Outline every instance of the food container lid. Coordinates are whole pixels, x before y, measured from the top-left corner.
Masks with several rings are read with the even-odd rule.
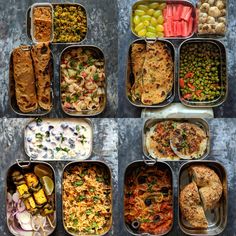
[[[48,3],[36,3],[31,6],[30,14],[31,22],[31,23],[30,31],[31,37],[34,43],[40,42],[36,40],[38,39],[35,39],[34,34],[34,29],[35,29],[33,21],[33,12],[34,8],[39,7],[50,7],[51,9],[51,34],[49,42],[52,42],[54,37],[53,26],[53,8],[52,4]]]
[[[24,130],[24,148],[27,155],[31,160],[56,161],[65,161],[84,160],[90,157],[92,153],[93,149],[93,126],[91,120],[86,118],[86,119],[81,118],[79,119],[64,119],[38,118],[29,122],[26,126]]]

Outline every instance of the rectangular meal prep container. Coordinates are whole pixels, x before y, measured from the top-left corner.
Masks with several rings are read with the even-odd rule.
[[[229,12],[229,5],[228,0],[224,0],[224,1],[226,5],[226,15],[224,16],[226,19],[226,30],[225,32],[221,34],[217,33],[202,33],[198,32],[198,25],[200,24],[199,20],[199,16],[200,12],[199,8],[201,0],[197,0],[197,5],[196,9],[197,13],[196,16],[197,22],[196,33],[198,37],[215,38],[224,38],[228,32],[228,26],[229,16],[228,18]],[[211,6],[216,6],[214,5],[213,5]],[[215,2],[216,4],[216,1]]]
[[[143,151],[144,157],[143,155],[144,160],[152,162],[153,161],[159,161],[157,160],[164,161],[172,161],[170,162],[177,161],[187,161],[183,159],[178,160],[162,159],[156,159],[150,156],[146,147],[146,134],[149,130],[152,127],[156,124],[160,122],[167,121],[186,122],[192,123],[197,125],[203,129],[206,133],[207,138],[208,138],[206,151],[202,157],[198,159],[195,160],[199,160],[204,159],[209,155],[210,151],[210,130],[208,122],[204,119],[198,118],[172,118],[160,119],[150,118],[152,119],[148,119],[144,122],[142,132],[142,141]]]
[[[38,7],[49,7],[51,9],[52,23],[51,33],[50,42],[54,41],[53,40],[53,8],[52,4],[48,3],[36,3],[31,6],[30,16],[31,20],[30,31],[31,39],[32,39],[34,43],[35,43],[39,42],[34,38],[34,31],[33,16],[33,10]]]
[[[169,230],[168,231],[158,235],[159,236],[168,234],[172,229],[174,224],[174,178],[173,171],[170,165],[165,162],[160,162],[158,161],[154,163],[148,163],[143,160],[138,160],[130,163],[126,168],[124,176],[124,187],[123,194],[125,195],[125,191],[126,181],[127,177],[136,169],[143,166],[155,166],[167,169],[169,170],[171,174],[172,190],[173,215],[173,219],[172,224]],[[135,230],[130,227],[125,221],[125,205],[124,203],[125,197],[123,199],[124,208],[123,219],[124,225],[127,231],[132,235],[139,236],[143,235],[152,236],[157,236],[157,235],[153,235],[146,232],[141,233],[135,232]]]
[[[17,160],[16,163],[15,163],[9,167],[6,173],[5,184],[5,192],[6,210],[6,216],[8,215],[7,202],[8,188],[11,183],[12,185],[12,181],[10,179],[10,174],[13,173],[14,170],[32,170],[34,166],[38,164],[42,164],[50,168],[51,172],[52,170],[54,185],[54,201],[55,209],[54,220],[55,224],[53,229],[47,236],[52,234],[55,230],[57,225],[57,206],[56,189],[55,172],[53,167],[48,163],[41,161],[34,161],[28,160],[30,161],[25,161]],[[10,229],[10,226],[8,220],[7,221],[7,225],[8,229],[13,235],[17,236],[20,234],[17,234]],[[21,236],[22,236],[26,235],[29,231],[25,231],[25,234],[23,235],[21,233]]]
[[[102,236],[107,234],[110,230],[112,226],[112,222],[113,206],[112,199],[113,201],[113,195],[112,190],[113,192],[112,181],[112,175],[111,170],[107,164],[105,162],[101,161],[85,160],[87,161],[75,161],[67,164],[63,169],[62,173],[61,186],[61,190],[63,194],[63,188],[64,172],[68,169],[74,166],[77,166],[81,164],[86,163],[89,165],[89,164],[94,165],[100,166],[102,168],[106,169],[106,171],[109,175],[111,190],[111,214],[110,225],[108,230],[102,234],[98,235],[97,233],[98,236]],[[66,232],[70,235],[77,236],[82,234],[79,233],[73,233],[67,230],[65,226],[64,217],[63,198],[62,201],[62,216],[63,226]],[[90,235],[95,235],[93,234],[87,234]]]
[[[51,3],[52,7],[53,5],[53,9],[54,11],[54,7],[58,5],[65,6],[80,6],[83,10],[85,14],[87,20],[85,21],[87,22],[86,26],[87,30],[85,35],[83,39],[81,41],[75,42],[53,42],[52,40],[52,44],[62,44],[60,45],[67,44],[75,44],[80,43],[85,40],[87,36],[88,26],[88,17],[86,9],[84,6],[78,3]],[[26,13],[26,25],[27,35],[30,40],[33,40],[31,34],[31,8],[33,5],[30,7],[29,7]],[[52,28],[53,34],[53,39],[54,37],[54,23],[53,26],[53,30]],[[54,22],[54,15],[53,17],[52,16]]]
[[[45,158],[35,157],[30,154],[27,144],[27,137],[28,139],[27,132],[27,128],[35,122],[37,126],[37,122],[41,123],[41,126],[43,122],[47,122],[51,125],[54,123],[58,123],[58,122],[62,124],[64,122],[73,122],[79,124],[82,122],[84,122],[90,127],[91,131],[91,138],[89,152],[83,158],[83,160],[87,159],[92,155],[93,151],[93,141],[94,137],[93,128],[93,124],[91,120],[87,118],[66,118],[60,119],[47,118],[39,119],[41,118],[32,120],[25,126],[24,131],[24,149],[26,154],[33,160],[55,161],[72,161],[79,160],[79,156],[68,158],[68,154],[66,153],[59,159],[54,158],[53,154],[50,158]]]
[[[177,69],[175,61],[175,50],[174,45],[170,41],[163,39],[148,40],[142,39],[137,39],[130,44],[128,54],[127,61],[126,80],[125,85],[126,93],[126,97],[127,99],[133,106],[143,108],[159,108],[168,106],[169,104],[173,102],[175,97],[176,83],[176,75]],[[162,103],[155,105],[148,105],[142,104],[142,102],[141,101],[137,101],[135,102],[131,100],[130,95],[130,90],[134,81],[132,70],[131,53],[131,49],[132,45],[136,43],[141,44],[155,43],[156,42],[162,42],[166,44],[168,48],[171,53],[173,62],[173,77],[174,75],[173,81],[173,85],[172,90],[168,95],[166,99]]]
[[[190,182],[187,170],[190,166],[198,164],[205,165],[211,168],[216,172],[220,179],[222,183],[223,187],[223,192],[220,201],[220,206],[208,212],[206,216],[208,221],[209,225],[208,229],[204,230],[200,229],[195,229],[189,225],[187,223],[183,218],[180,211],[180,205],[178,208],[178,223],[180,228],[185,234],[192,235],[217,235],[223,232],[225,228],[227,223],[228,205],[228,193],[227,176],[227,172],[223,165],[216,161],[211,161],[205,160],[203,161],[190,161],[182,165],[179,171],[178,184],[178,198],[179,200],[180,191],[182,187]]]
[[[147,1],[143,0],[139,0],[132,5],[130,19],[130,28],[133,35],[140,38],[134,31],[133,26],[133,22],[132,18],[134,11],[134,10],[137,6],[141,4],[146,5],[147,3],[151,4],[152,3],[159,3],[176,4],[181,4],[192,7],[193,11],[192,13],[193,21],[193,27],[192,32],[189,36],[185,37],[184,36],[182,37],[163,37],[166,39],[184,39],[191,38],[195,33],[197,25],[196,24],[196,13],[195,9],[196,9],[192,2],[188,0],[166,0],[168,1],[162,0],[151,0]]]
[[[103,99],[101,108],[98,110],[85,110],[81,112],[77,111],[71,112],[71,113],[65,110],[62,105],[62,101],[61,96],[62,96],[61,87],[62,77],[61,68],[62,56],[69,50],[74,48],[75,49],[81,48],[84,49],[88,49],[94,51],[97,56],[104,61],[104,67],[105,77],[106,77],[106,64],[105,64],[106,62],[105,57],[103,52],[99,47],[91,45],[72,45],[67,47],[61,52],[60,57],[60,94],[61,108],[65,114],[76,117],[79,116],[83,117],[90,116],[96,116],[100,114],[105,110],[107,102],[107,78],[106,78],[105,79],[105,84],[104,88],[105,92],[104,99]]]
[[[18,107],[16,99],[15,90],[14,72],[13,69],[13,50],[10,54],[9,65],[9,83],[8,87],[9,101],[10,107],[16,114],[24,116],[42,116],[46,115],[50,113],[54,105],[54,60],[54,56],[52,52],[51,53],[50,67],[49,69],[51,73],[51,82],[50,86],[51,96],[51,109],[47,111],[40,108],[37,108],[37,110],[32,112],[27,113],[23,113]],[[30,50],[32,46],[28,45],[22,45],[20,46],[22,50]]]
[[[228,85],[227,64],[227,55],[225,46],[221,41],[214,39],[198,38],[196,39],[189,39],[181,43],[181,44],[178,51],[178,60],[179,64],[178,73],[178,95],[180,100],[183,105],[190,107],[204,108],[215,107],[222,105],[226,100],[228,95]],[[214,100],[210,101],[201,101],[203,102],[197,101],[189,101],[185,99],[181,96],[179,80],[180,78],[180,62],[181,50],[184,45],[188,44],[192,44],[197,43],[199,44],[204,43],[209,43],[215,45],[219,50],[221,58],[220,73],[220,83],[222,87],[220,97]]]

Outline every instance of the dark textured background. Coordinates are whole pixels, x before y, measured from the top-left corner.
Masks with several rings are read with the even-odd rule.
[[[130,104],[126,98],[125,91],[126,66],[127,62],[128,49],[130,44],[137,38],[131,33],[130,26],[130,22],[131,6],[137,1],[133,0],[118,0],[119,17],[118,28],[119,41],[118,44],[118,59],[119,65],[118,76],[119,74],[118,89],[119,104],[118,115],[120,117],[140,117],[141,109],[137,108]],[[227,100],[223,105],[219,107],[214,109],[215,117],[220,117],[225,118],[232,117],[236,117],[236,89],[235,82],[236,84],[235,74],[236,70],[235,66],[236,62],[236,20],[235,16],[236,8],[236,0],[228,0],[229,4],[229,11],[228,32],[225,38],[221,40],[225,43],[228,54],[228,69],[229,91],[229,96]],[[170,40],[175,44],[176,49],[180,42]],[[197,3],[197,0],[189,0],[193,3]],[[175,101],[178,101],[177,95]]]
[[[236,119],[213,119],[209,120],[211,140],[211,153],[205,160],[217,160],[226,168],[228,176],[228,197],[229,207],[228,222],[226,230],[221,235],[231,236],[236,235],[236,214],[235,193],[236,185],[235,166],[236,146]],[[119,177],[118,198],[123,200],[123,185],[125,169],[132,161],[138,160],[142,160],[142,137],[141,133],[144,121],[141,119],[118,119],[119,139]],[[179,168],[185,162],[167,162],[173,170],[174,176],[174,186],[175,206],[174,225],[172,231],[167,235],[175,236],[184,235],[180,230],[178,226],[177,217],[178,202],[177,199],[177,183]],[[119,219],[120,235],[124,236],[131,235],[127,232],[123,223],[123,206],[121,203],[120,208],[120,215]]]
[[[0,145],[1,149],[0,174],[1,179],[0,184],[0,236],[11,235],[6,225],[5,202],[5,178],[7,169],[13,164],[14,164],[16,159],[27,160],[27,156],[25,154],[23,146],[23,130],[25,126],[31,119],[8,119],[4,118],[0,120]],[[118,154],[117,150],[118,142],[118,125],[116,119],[93,119],[92,121],[94,125],[94,141],[93,150],[98,154],[93,154],[89,160],[100,160],[105,162],[110,168],[112,172],[113,186],[113,195],[115,196],[113,199],[113,226],[111,230],[107,235],[117,235],[117,228],[115,228],[116,224],[116,216],[118,216],[119,207],[116,199],[118,187]],[[57,200],[57,227],[53,236],[58,236],[67,235],[63,228],[61,217],[61,181],[62,171],[64,167],[68,162],[63,162],[58,161],[54,162],[49,162],[53,167],[55,171]]]
[[[87,11],[88,19],[88,32],[85,40],[79,44],[84,45],[94,45],[100,47],[104,53],[106,62],[108,91],[108,103],[106,109],[99,117],[116,117],[118,105],[117,92],[117,44],[117,5],[115,0],[89,0],[71,1],[55,0],[51,1],[35,0],[0,0],[0,46],[1,50],[0,57],[0,86],[1,90],[0,97],[0,116],[17,117],[17,115],[10,109],[8,99],[8,73],[9,57],[11,50],[21,44],[32,43],[26,36],[26,11],[34,2],[49,2],[53,3],[66,2],[73,2],[82,4]],[[66,116],[61,109],[59,98],[59,78],[58,74],[59,68],[59,55],[66,45],[62,45],[53,47],[54,56],[56,61],[54,82],[55,100],[54,108],[49,115],[51,117],[64,117]]]

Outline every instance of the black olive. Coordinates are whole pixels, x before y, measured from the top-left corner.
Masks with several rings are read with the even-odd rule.
[[[168,194],[168,190],[170,190],[166,187],[162,187],[161,190],[162,193],[164,194]]]
[[[140,226],[140,222],[138,220],[134,220],[131,224],[132,228],[134,229],[138,229]]]
[[[152,200],[148,198],[146,199],[145,200],[145,204],[146,206],[150,206],[152,204]]]
[[[130,76],[130,84],[133,85],[135,81],[135,78],[133,73],[131,71]]]
[[[161,219],[159,215],[156,215],[154,218],[155,223],[156,222],[160,221],[160,219]]]
[[[144,176],[141,176],[139,177],[138,178],[138,183],[140,184],[144,184],[146,182],[146,178],[148,177]]]

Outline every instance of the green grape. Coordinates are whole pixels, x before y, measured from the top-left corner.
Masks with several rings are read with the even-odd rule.
[[[160,10],[156,10],[153,15],[156,19],[157,18],[161,15],[162,15],[162,11]]]
[[[144,15],[145,13],[145,11],[141,10],[137,10],[139,9],[135,10],[135,15],[140,16]]]
[[[135,28],[135,31],[138,32],[144,28],[146,26],[142,23],[144,22],[139,23]]]
[[[163,38],[164,37],[164,33],[160,32],[157,32],[157,37]]]
[[[149,15],[144,15],[142,16],[141,17],[141,21],[147,21],[145,20],[150,21],[152,17]]]
[[[149,3],[149,8],[152,9],[157,9],[159,7],[159,3],[151,3],[150,5]]]
[[[148,32],[156,33],[156,28],[152,26],[148,26],[147,29]]]
[[[148,9],[150,10],[146,11],[146,15],[147,14],[151,16],[154,14],[155,10],[153,9]]]
[[[150,25],[156,26],[157,24],[157,19],[154,17],[152,17],[150,23],[152,24]]]
[[[135,24],[136,25],[140,23],[141,21],[140,17],[137,15],[133,18],[134,25]]]
[[[143,29],[139,31],[138,32],[138,36],[143,37],[145,36],[147,31],[145,30],[147,29]]]
[[[166,3],[161,3],[159,6],[160,11],[161,10],[165,9],[166,5]]]
[[[163,32],[164,30],[164,29],[163,25],[157,25],[156,27],[156,31],[159,32]]]
[[[149,26],[150,24],[151,23],[147,20],[143,21],[143,23],[145,26]]]
[[[161,15],[160,15],[157,20],[158,25],[159,24],[163,24],[164,22],[164,17]]]
[[[150,8],[146,5],[141,4],[137,6],[137,9],[140,10],[146,11]]]
[[[151,38],[156,38],[156,33],[148,32],[146,33],[146,37]]]

